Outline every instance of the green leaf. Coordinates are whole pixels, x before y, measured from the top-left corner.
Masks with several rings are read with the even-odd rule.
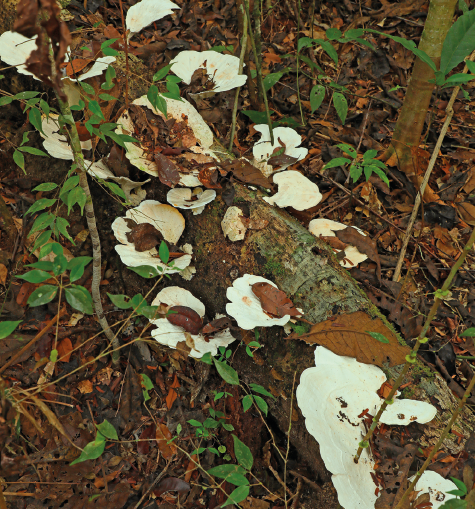
[[[82,277],[84,273],[85,268],[94,258],[87,256],[80,256],[82,257],[77,257],[69,261],[66,269],[70,271],[70,282],[76,281]]]
[[[158,104],[159,91],[157,86],[155,85],[151,85],[147,93],[147,97],[149,101],[155,109],[158,109]]]
[[[166,85],[166,87],[169,93],[172,94],[178,98],[180,98],[180,90],[178,85],[177,84],[167,80]]]
[[[40,192],[38,191],[47,192],[55,189],[59,186],[55,183],[49,182],[48,183],[44,183],[39,185],[32,189],[32,192]]]
[[[155,277],[157,277],[159,274],[156,268],[151,266],[144,265],[140,266],[134,267],[129,267],[127,268],[135,272],[141,276],[148,279]]]
[[[29,120],[32,125],[40,132],[44,135],[46,136],[44,132],[43,131],[41,117],[41,113],[38,109],[34,108],[32,108],[29,112]]]
[[[57,200],[53,199],[42,198],[38,200],[27,210],[26,214],[33,214],[38,211],[44,209],[53,205]]]
[[[76,175],[67,179],[63,185],[60,192],[60,197],[66,193],[68,192],[79,184],[79,177],[80,176]]]
[[[107,69],[105,74],[105,78],[107,82],[111,82],[112,80],[112,79],[116,77],[116,72],[113,66],[109,65]]]
[[[106,56],[115,56],[119,55],[119,52],[116,50],[112,48],[106,48],[102,50],[103,55]]]
[[[389,180],[386,174],[378,167],[374,165],[371,165],[370,167],[372,172],[376,173],[381,179],[384,182],[389,186]]]
[[[266,390],[261,386],[253,383],[249,384],[252,390],[257,393],[270,397],[273,399],[275,399],[275,398],[271,393]]]
[[[312,46],[314,42],[315,41],[308,37],[304,37],[299,39],[298,44],[297,51],[300,52],[303,48],[310,47]]]
[[[53,262],[53,273],[56,277],[57,276],[64,273],[66,269],[67,265],[67,261],[66,257],[62,254],[57,254]]]
[[[21,146],[17,148],[19,149],[17,150],[31,154],[36,155],[48,157],[50,157],[48,154],[41,150],[33,147],[25,146]]]
[[[466,509],[467,507],[467,503],[465,500],[457,499],[452,498],[452,499],[447,500],[443,505],[441,505],[439,509]]]
[[[117,99],[117,98],[109,94],[105,93],[101,94],[99,94],[99,98],[104,101],[116,101]]]
[[[46,272],[41,270],[34,270],[20,276],[15,276],[19,279],[21,279],[31,283],[41,283],[51,278],[52,276]]]
[[[29,91],[24,91],[26,92],[21,92],[15,95],[14,98],[18,100],[27,99],[33,98],[39,95],[39,92]]]
[[[108,188],[115,194],[121,198],[125,200],[126,200],[126,196],[124,192],[121,187],[116,184],[117,183],[105,181],[104,183],[106,186]]]
[[[32,249],[31,248],[30,253],[32,253],[46,244],[50,239],[52,234],[52,230],[48,230],[41,233],[36,239]]]
[[[24,161],[24,157],[23,155],[20,151],[16,150],[15,150],[13,154],[13,159],[16,164],[24,171],[25,171]]]
[[[453,477],[451,477],[451,479],[458,489],[463,492],[463,495],[466,495],[468,491],[466,486],[464,482],[460,480]]]
[[[348,110],[348,106],[347,101],[344,95],[338,92],[335,92],[333,96],[333,102],[338,115],[343,125],[345,124],[345,122]]]
[[[102,120],[106,120],[105,119],[100,106],[98,102],[94,100],[90,100],[88,106],[88,107],[91,112]]]
[[[343,166],[352,162],[352,161],[348,159],[343,157],[338,157],[340,158],[335,158],[329,161],[323,168],[324,169],[335,168],[333,167]]]
[[[85,107],[85,102],[81,99],[80,99],[78,104],[70,106],[70,109],[73,111],[80,111],[84,109]]]
[[[334,62],[337,66],[338,64],[338,55],[335,49],[331,43],[327,41],[324,41],[320,39],[315,39],[315,43],[316,42],[321,45],[322,48]]]
[[[226,507],[226,506],[234,504],[238,504],[243,501],[248,497],[250,490],[249,486],[241,486],[237,488],[229,495],[229,496],[225,503],[220,506],[222,508]]]
[[[220,465],[212,468],[208,470],[208,474],[212,475],[212,476],[220,478],[225,479],[230,475],[236,473],[243,475],[247,473],[241,466],[232,464],[226,464],[224,465]]]
[[[144,388],[147,390],[153,390],[154,388],[154,386],[151,380],[148,376],[144,374],[140,374]]]
[[[268,408],[268,406],[265,400],[259,396],[253,395],[255,396],[253,396],[256,403],[260,410],[267,416]]]
[[[110,46],[116,42],[116,41],[120,39],[116,38],[113,38],[105,41],[101,44],[101,50],[102,50]]]
[[[75,285],[71,285],[70,287],[65,288],[65,296],[67,301],[73,308],[78,310],[84,313],[92,315],[93,313],[93,303],[92,298],[90,294],[84,287]]]
[[[20,320],[18,321],[4,321],[0,322],[0,339],[3,339],[10,335],[22,321]]]
[[[200,361],[205,363],[209,365],[212,365],[213,363],[212,357],[210,352],[206,352],[201,358]]]
[[[459,337],[475,337],[475,327],[472,327],[465,330],[465,331],[460,334],[459,333]]]
[[[191,456],[196,455],[198,455],[202,453],[207,449],[205,448],[199,448],[197,449],[196,449],[190,454]]]
[[[310,68],[315,70],[320,73],[324,74],[324,72],[322,68],[317,64],[311,60],[311,59],[306,56],[302,54],[300,54],[299,57],[299,59],[307,64]]]
[[[251,121],[256,124],[266,124],[267,122],[267,116],[265,112],[254,111],[252,110],[249,110],[241,112],[245,115],[248,116]]]
[[[456,20],[449,30],[443,44],[440,65],[440,71],[446,75],[467,57],[475,48],[475,9],[465,13]]]
[[[325,96],[325,87],[321,85],[316,85],[311,89],[310,96],[310,103],[312,114],[319,108],[323,101]]]
[[[170,70],[170,69],[172,66],[172,64],[165,66],[156,73],[155,74],[153,77],[153,82],[161,80],[167,75]]]
[[[88,95],[95,95],[95,91],[93,87],[87,83],[83,82],[85,81],[80,81],[79,84]]]
[[[363,167],[361,165],[357,164],[352,164],[349,170],[350,176],[352,179],[354,184],[361,176],[363,171]]]
[[[96,440],[87,444],[84,448],[79,457],[70,464],[71,466],[76,464],[87,460],[96,459],[101,456],[104,451],[106,443],[102,436],[99,432]],[[99,434],[101,437],[103,438],[99,438]]]
[[[339,149],[348,154],[352,157],[355,158],[357,157],[357,153],[355,149],[351,146],[347,144],[343,143],[341,143],[335,146],[339,148]]]
[[[445,85],[453,84],[454,85],[459,84],[463,84],[475,79],[475,75],[471,74],[458,73],[451,76],[445,80]]]
[[[253,397],[252,395],[248,395],[243,398],[242,403],[244,412],[245,412],[250,409],[253,403]]]
[[[118,440],[118,437],[117,432],[115,428],[110,422],[105,419],[104,420],[101,424],[100,424],[96,426],[97,428],[103,436],[109,439],[114,440]]]
[[[56,222],[56,226],[55,233],[58,237],[59,238],[58,234],[62,234],[65,237],[75,245],[74,241],[67,231],[67,227],[69,226],[69,222],[65,219],[60,217],[57,217]]]
[[[275,73],[271,73],[266,76],[263,81],[264,81],[264,86],[266,91],[269,91],[282,77],[285,73],[283,72],[277,72]]]
[[[237,460],[240,465],[244,468],[249,471],[252,469],[253,463],[253,456],[251,451],[249,447],[247,446],[234,435],[233,436],[234,444],[234,452]]]
[[[58,350],[54,349],[52,349],[50,353],[50,361],[54,363],[57,361],[58,355]]]
[[[223,379],[226,382],[232,385],[239,385],[239,378],[237,372],[231,367],[227,364],[223,362],[217,360],[213,357],[213,361],[218,373]]]
[[[325,35],[329,40],[335,40],[343,36],[342,32],[339,29],[335,28],[331,28],[326,30]]]
[[[375,332],[368,331],[364,331],[367,333],[372,337],[378,341],[382,343],[390,344],[389,343],[389,341],[383,334]]]
[[[363,155],[363,160],[364,162],[368,161],[372,159],[377,155],[377,151],[375,150],[367,150]],[[387,168],[386,167],[383,162],[382,164],[383,168]]]
[[[51,285],[44,285],[36,289],[35,289],[28,299],[27,304],[33,307],[39,306],[47,303],[53,300],[56,295],[58,291],[58,287]]]
[[[52,271],[53,269],[53,262],[47,261],[40,261],[25,266],[30,267],[36,268],[42,270],[48,271]]]
[[[475,62],[469,61],[471,60],[466,60],[465,63],[469,71],[473,74],[475,74]]]
[[[163,241],[161,241],[159,248],[159,256],[162,263],[167,264],[169,260],[169,250],[167,244]]]
[[[466,495],[466,490],[465,492],[461,490],[450,490],[452,491],[448,491],[445,493],[461,497]]]
[[[343,36],[344,38],[349,40],[353,40],[360,37],[364,34],[364,29],[350,29],[345,32]]]
[[[73,206],[77,203],[81,210],[81,215],[83,214],[83,210],[87,200],[87,197],[84,191],[81,187],[76,187],[71,190],[67,197],[66,201],[68,206],[68,216]]]
[[[42,99],[40,101],[40,107],[46,115],[48,117],[49,117],[50,111],[50,107],[47,102]]]
[[[236,473],[232,473],[234,474],[230,474],[226,479],[226,482],[228,482],[237,486],[247,486],[249,485],[249,481],[244,475]],[[218,453],[218,451],[215,452]]]
[[[0,106],[3,106],[11,103],[12,102],[13,102],[14,97],[12,97],[5,96],[0,98]]]
[[[112,295],[114,294],[107,293],[108,296],[114,305],[120,309],[128,309],[132,307],[133,306],[132,302],[128,296],[122,294],[116,295]],[[129,299],[127,302],[125,299]]]
[[[186,422],[195,427],[201,427],[202,425],[202,423],[194,419],[191,419]]]

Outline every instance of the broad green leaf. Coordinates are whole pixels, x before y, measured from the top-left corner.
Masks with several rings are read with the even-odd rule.
[[[254,395],[254,400],[261,411],[267,416],[268,408],[268,406],[265,400],[259,396]]]
[[[82,257],[77,257],[69,261],[66,269],[70,271],[70,282],[76,281],[82,277],[84,273],[85,267],[91,262],[93,258],[88,256],[80,256]]]
[[[355,149],[351,146],[347,144],[343,143],[341,143],[335,146],[339,148],[339,149],[348,154],[352,157],[355,158],[357,157],[357,153]]]
[[[39,92],[29,91],[24,91],[26,92],[21,92],[15,95],[14,98],[18,100],[27,99],[33,98],[39,95]]]
[[[372,337],[378,341],[382,343],[389,343],[389,341],[383,334],[375,332],[368,331],[364,331],[367,333]]]
[[[314,40],[320,44],[322,48],[334,62],[337,66],[338,64],[338,55],[335,49],[331,43],[320,39],[318,39]]]
[[[167,264],[169,260],[169,249],[167,245],[164,241],[161,241],[159,248],[159,256],[162,263]]]
[[[116,101],[117,99],[117,98],[109,94],[105,93],[99,95],[99,98],[104,101]]]
[[[331,160],[327,163],[326,164],[323,169],[327,169],[345,165],[351,163],[352,161],[348,159],[343,157],[338,157],[340,158],[335,158]]]
[[[475,48],[475,9],[465,13],[456,20],[449,30],[443,44],[440,65],[440,71],[446,75],[467,57]]]
[[[48,117],[49,117],[50,111],[50,107],[46,101],[42,99],[40,101],[40,107],[46,115]]]
[[[335,92],[333,96],[333,102],[338,115],[343,125],[345,124],[345,122],[348,110],[348,106],[347,101],[344,95],[338,92]]]
[[[12,97],[5,96],[0,98],[0,106],[3,106],[9,104],[13,101],[14,98]]]
[[[126,196],[124,192],[121,187],[116,184],[115,182],[111,182],[105,181],[105,185],[115,194],[121,198],[125,200],[126,200]]]
[[[300,54],[299,57],[300,60],[304,62],[311,68],[315,70],[320,73],[324,74],[324,72],[322,68],[317,64],[311,60],[311,59],[306,56],[302,54]]]
[[[343,36],[342,32],[339,29],[335,28],[331,28],[326,30],[325,35],[329,40],[335,40]]]
[[[110,46],[116,42],[116,41],[120,39],[116,38],[113,38],[105,41],[101,44],[101,50],[102,50]]]
[[[205,448],[199,448],[197,449],[196,449],[190,454],[191,456],[196,455],[198,455],[202,453],[207,449]]]
[[[156,277],[160,274],[159,273],[155,267],[143,265],[141,266],[133,267],[129,267],[127,268],[135,272],[141,276],[148,279],[155,277]]]
[[[168,92],[176,96],[180,97],[180,89],[178,85],[174,82],[170,80],[167,79],[166,86]]]
[[[91,112],[102,120],[106,120],[105,119],[100,106],[97,101],[93,100],[90,100],[88,106],[88,107]]]
[[[452,84],[456,85],[457,84],[463,84],[475,79],[475,75],[471,74],[458,73],[451,76],[445,80],[445,84],[447,85]]]
[[[36,239],[32,249],[31,249],[30,253],[33,253],[37,249],[42,247],[50,240],[52,233],[51,229],[46,231],[42,232]]]
[[[65,296],[67,301],[73,308],[78,310],[84,313],[92,315],[93,313],[93,303],[92,298],[90,294],[84,287],[75,285],[71,285],[65,289]]]
[[[466,491],[458,490],[450,490],[452,491],[448,491],[445,493],[461,497],[466,495]]]
[[[84,448],[79,457],[70,464],[71,466],[76,464],[87,460],[96,459],[101,456],[104,451],[106,443],[105,440],[96,438],[96,440],[87,444]],[[98,437],[100,434],[98,432]]]
[[[31,267],[42,270],[47,271],[52,271],[53,269],[53,262],[47,261],[39,261],[32,264],[26,265],[27,267]]]
[[[118,437],[117,432],[115,428],[110,422],[105,419],[104,420],[101,424],[100,424],[96,426],[97,428],[103,436],[109,439],[114,440],[118,440]]]
[[[242,403],[244,412],[246,412],[252,406],[253,402],[253,397],[252,395],[248,395],[243,398]]]
[[[81,99],[80,99],[77,105],[71,105],[70,108],[73,111],[80,111],[84,109],[85,107],[85,102]]]
[[[254,111],[252,110],[248,110],[246,111],[242,111],[243,114],[249,117],[251,121],[257,124],[266,124],[267,122],[267,116],[265,112]]]
[[[69,226],[69,222],[65,219],[60,217],[57,217],[55,226],[54,231],[55,229],[55,234],[58,238],[59,240],[59,234],[61,234],[65,237],[75,245],[74,241],[67,231],[67,227]]]
[[[350,176],[352,179],[354,184],[361,176],[363,171],[363,167],[361,165],[357,164],[352,164],[349,170]]]
[[[53,205],[57,200],[53,198],[53,199],[42,198],[38,200],[28,209],[27,214],[33,214],[38,211],[44,209]]]
[[[112,295],[114,294],[107,293],[108,296],[114,305],[120,309],[127,309],[131,308],[133,304],[132,303],[128,296],[122,294],[116,295]]]
[[[319,108],[323,101],[325,96],[325,87],[321,85],[316,85],[311,89],[310,96],[310,103],[312,114]]]
[[[218,373],[223,379],[226,382],[233,385],[239,385],[239,378],[237,373],[232,367],[225,363],[217,360],[213,357],[213,361]]]
[[[44,285],[36,289],[35,289],[28,299],[27,304],[33,307],[39,306],[47,303],[53,300],[56,295],[58,291],[58,287],[51,285]]]
[[[202,423],[194,419],[191,419],[186,422],[195,427],[201,427],[202,425]]]
[[[62,254],[57,254],[53,262],[53,273],[56,277],[57,276],[64,273],[67,267],[68,262],[67,261],[66,257],[61,253]]]
[[[466,509],[467,507],[467,502],[464,500],[452,498],[452,499],[447,500],[444,504],[439,507],[439,509]]]
[[[451,478],[451,479],[460,491],[462,492],[462,496],[466,494],[467,494],[468,490],[464,482],[456,478],[452,477]]]
[[[153,81],[155,82],[156,81],[162,80],[168,73],[169,72],[172,65],[172,64],[165,66],[156,73],[155,74],[153,77]]]
[[[26,146],[22,146],[17,148],[19,149],[17,150],[31,154],[36,155],[48,157],[50,157],[48,154],[41,150],[33,147]]]
[[[83,82],[85,81],[80,81],[79,84],[88,95],[95,95],[95,91],[93,87],[87,83]]]
[[[20,276],[15,276],[19,279],[21,279],[31,283],[41,283],[51,278],[52,278],[52,276],[46,272],[41,270],[34,270]]]
[[[234,435],[233,436],[234,444],[234,452],[237,460],[240,465],[244,468],[249,471],[252,469],[253,463],[253,456],[251,451],[249,447],[247,446]]]
[[[465,330],[465,331],[460,334],[459,333],[459,337],[475,337],[475,327],[472,327]]]
[[[384,182],[389,186],[390,185],[389,180],[387,176],[384,171],[379,168],[378,166],[372,165],[370,167],[373,172],[377,174],[380,178]]]
[[[226,482],[228,482],[235,485],[236,486],[247,486],[249,485],[249,481],[244,475],[236,473],[232,473],[234,474],[230,474],[226,479]],[[218,451],[215,452],[218,453]]]
[[[4,321],[0,322],[0,340],[5,338],[11,334],[22,321],[20,320],[18,321]]]
[[[241,486],[237,488],[229,495],[229,496],[225,503],[219,507],[223,508],[229,505],[238,504],[243,501],[248,497],[250,490],[249,486]]]
[[[310,47],[312,46],[314,42],[311,38],[307,37],[299,38],[297,50],[299,53],[303,48]]]
[[[105,76],[107,82],[111,82],[113,78],[117,77],[116,76],[116,73],[114,67],[110,65],[109,65],[106,71]]]
[[[257,393],[270,397],[273,399],[275,399],[275,398],[271,393],[266,390],[261,386],[253,383],[249,384],[252,390]]]
[[[473,74],[475,74],[475,62],[469,61],[471,60],[466,60],[465,63],[469,71]]]
[[[345,32],[343,36],[345,38],[351,40],[361,37],[364,33],[364,29],[350,29]]]
[[[363,161],[367,161],[374,158],[377,155],[377,151],[373,149],[366,151],[363,155]],[[383,165],[385,168],[384,162]]]
[[[212,357],[210,352],[206,352],[201,358],[200,361],[205,363],[211,365],[213,364]]]
[[[78,175],[74,175],[66,180],[62,187],[60,192],[60,196],[68,192],[79,184],[79,177]]]
[[[158,109],[157,102],[158,102],[159,92],[158,87],[155,85],[151,85],[147,93],[147,97],[150,102],[155,109]]]
[[[458,0],[458,6],[460,10],[464,13],[468,12],[469,8],[465,0]]]
[[[41,113],[38,109],[34,108],[32,108],[29,112],[29,120],[32,125],[40,132],[44,135],[45,134],[43,131],[41,117]]]
[[[283,72],[277,72],[275,73],[271,73],[266,76],[265,77],[263,81],[264,81],[264,86],[266,91],[269,91],[282,77],[285,73]]]
[[[39,185],[32,189],[32,192],[40,192],[38,191],[47,192],[55,189],[59,186],[55,183],[49,182],[48,183],[44,183]]]
[[[81,210],[81,214],[83,214],[83,210],[86,203],[87,197],[84,191],[81,187],[76,187],[71,190],[67,197],[68,213],[69,214],[71,210],[76,203],[78,204]]]
[[[25,171],[24,157],[22,153],[20,151],[16,150],[15,150],[13,154],[13,159],[16,164],[24,171]]]
[[[208,470],[208,474],[212,475],[212,476],[220,478],[225,479],[230,475],[234,473],[237,473],[245,476],[246,472],[241,466],[232,464],[226,464],[224,465],[220,465],[212,468]]]
[[[157,315],[158,306],[149,306],[145,305],[140,307],[137,311],[138,314],[145,317],[150,320],[160,318]]]

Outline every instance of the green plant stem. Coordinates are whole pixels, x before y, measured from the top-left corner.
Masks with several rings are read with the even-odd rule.
[[[406,361],[400,374],[394,384],[389,394],[381,406],[377,414],[373,419],[372,425],[363,439],[363,442],[369,442],[376,428],[383,413],[387,407],[389,402],[394,398],[396,392],[402,383],[406,375],[416,358],[417,353],[422,343],[421,341],[425,338],[434,317],[441,302],[441,300],[436,295],[433,304],[426,319],[423,327],[409,356],[413,362]],[[474,228],[459,258],[453,266],[441,289],[442,292],[448,291],[456,274],[463,263],[467,255],[471,249],[475,240],[475,228]],[[363,449],[360,445],[354,459],[356,464],[359,460]]]
[[[438,440],[431,452],[422,466],[415,475],[413,480],[396,506],[395,509],[402,509],[406,500],[413,490],[418,481],[431,462],[433,458],[439,450],[450,431],[453,425],[463,408],[475,385],[475,375],[473,377],[457,407]]]
[[[247,44],[248,34],[248,20],[241,3],[240,7],[242,14],[243,23],[241,45],[241,50],[239,64],[239,74],[242,74]],[[234,105],[232,115],[232,122],[229,145],[229,151],[232,152],[234,136],[236,127],[237,116],[238,102],[241,87],[237,87],[235,94]]]
[[[252,27],[248,0],[243,0],[245,8],[248,21],[249,36],[255,59],[258,82],[261,89],[266,111],[268,127],[269,127],[270,140],[272,145],[274,144],[274,137],[273,133],[271,117],[266,93],[262,73],[262,68],[260,64],[260,60],[259,55],[256,48],[256,43],[252,31]]]

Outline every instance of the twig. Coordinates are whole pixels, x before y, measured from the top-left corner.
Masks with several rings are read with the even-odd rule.
[[[256,66],[257,76],[259,84],[261,88],[267,117],[267,121],[269,129],[270,139],[271,144],[274,145],[274,138],[272,126],[271,116],[264,84],[262,73],[262,68],[260,64],[260,56],[257,51],[256,46],[256,42],[253,35],[252,31],[252,27],[248,0],[243,0],[248,20],[248,24],[249,36],[254,55]],[[256,4],[259,2],[255,2]]]
[[[242,12],[243,23],[241,45],[241,50],[239,64],[239,68],[238,73],[242,75],[245,53],[246,53],[248,33],[248,19],[241,4],[240,6],[239,6]],[[229,151],[232,152],[234,136],[236,127],[237,116],[238,102],[241,87],[237,87],[235,94],[234,105],[232,115],[232,122],[229,145]]]
[[[299,504],[300,496],[302,485],[302,479],[300,478],[298,478],[297,484],[297,488],[294,497],[295,497],[291,507],[291,509],[297,509]]]
[[[8,361],[0,368],[0,374],[2,374],[7,368],[13,364],[15,364],[16,360],[20,358],[23,354],[25,352],[40,339],[43,335],[47,333],[66,312],[66,308],[64,306],[55,317],[46,323],[45,327],[37,333],[35,337],[30,341],[19,351]]]
[[[441,147],[451,121],[454,114],[453,105],[460,89],[458,85],[454,89],[446,109],[447,115],[446,119],[441,129],[440,134],[434,149],[418,193],[415,200],[414,206],[406,231],[393,277],[393,281],[398,281],[399,279],[405,255],[409,242],[413,226],[415,222],[424,192],[437,159]],[[469,61],[475,61],[475,50],[470,56]],[[465,65],[463,73],[467,73],[468,67]]]
[[[164,468],[149,487],[146,491],[142,496],[138,503],[135,505],[133,509],[138,509],[145,498],[159,481],[161,480],[166,473],[170,464],[171,460],[169,460]]]
[[[445,440],[453,425],[463,408],[475,385],[475,375],[471,381],[457,407],[438,440],[431,452],[422,466],[415,475],[413,480],[409,486],[401,499],[396,506],[395,509],[401,509],[408,497],[410,495],[421,476],[427,468]]]
[[[360,457],[364,447],[368,447],[369,441],[373,434],[383,413],[392,400],[396,392],[402,383],[411,365],[415,363],[418,351],[421,345],[428,341],[426,335],[439,307],[441,300],[436,294],[434,301],[425,321],[424,325],[410,354],[406,358],[406,362],[402,370],[394,384],[389,394],[381,406],[378,412],[374,418],[370,428],[360,444],[354,459],[355,463],[358,463]],[[459,258],[455,263],[441,289],[440,292],[443,293],[448,291],[458,271],[472,247],[475,240],[475,228],[474,228],[467,243],[464,248]]]

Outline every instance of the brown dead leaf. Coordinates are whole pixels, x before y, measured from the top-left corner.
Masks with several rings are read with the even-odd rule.
[[[163,240],[162,234],[152,225],[148,223],[140,223],[142,224],[137,224],[131,228],[131,231],[126,233],[126,235],[128,242],[133,243],[136,251],[141,252],[147,251],[153,248]]]
[[[232,172],[234,177],[238,180],[245,183],[260,186],[269,189],[272,187],[267,178],[262,174],[260,170],[252,165],[247,161],[243,159],[235,159],[233,162],[221,165],[225,170]]]
[[[6,283],[8,272],[7,268],[4,264],[0,264],[0,284],[5,285]]]
[[[200,170],[198,177],[200,181],[206,188],[211,189],[221,189],[222,187],[218,181],[219,173],[216,168],[211,168],[207,167]]]
[[[167,407],[169,410],[172,406],[177,397],[177,392],[174,390],[179,387],[180,387],[180,384],[176,374],[175,374],[173,382],[169,389],[168,396],[167,394],[166,401]]]
[[[174,187],[180,180],[180,176],[177,168],[175,164],[169,159],[158,152],[154,154],[154,159],[157,165],[158,172],[158,176],[161,182],[162,183],[170,187]]]
[[[71,340],[68,338],[64,338],[58,345],[57,349],[58,351],[58,360],[62,362],[69,362],[73,348]]]
[[[475,225],[475,206],[472,204],[468,202],[457,203],[457,209],[460,215],[465,222],[471,225]]]
[[[258,298],[264,311],[273,316],[280,318],[286,315],[295,316],[301,316],[302,314],[299,310],[295,308],[292,302],[285,293],[272,285],[264,282],[260,282],[252,285],[252,291]]]
[[[339,238],[335,237],[319,236],[323,240],[333,248],[335,249],[344,250],[348,245],[340,240]]]
[[[157,428],[156,433],[157,446],[161,454],[165,460],[170,460],[177,451],[176,446],[172,443],[168,444],[167,442],[173,438],[171,433],[165,424],[161,423]]]
[[[93,392],[93,388],[92,383],[90,380],[84,380],[79,382],[77,387],[79,391],[83,394],[88,394]]]
[[[195,335],[199,333],[202,327],[202,320],[198,313],[194,310],[188,307],[184,306],[174,306],[170,308],[171,313],[166,316],[167,320],[174,325],[176,325],[183,328],[185,331]]]
[[[361,234],[354,227],[348,227],[343,230],[335,231],[336,236],[342,241],[348,244],[355,246],[361,253],[365,254],[373,261],[377,264],[377,275],[379,280],[381,280],[381,267],[380,260],[377,248],[377,244],[375,240]]]
[[[202,333],[207,334],[212,334],[230,327],[231,323],[229,318],[227,317],[221,317],[223,318],[216,319],[212,321],[202,328]]]
[[[310,344],[316,344],[324,346],[337,355],[352,357],[363,363],[372,364],[382,367],[384,363],[389,362],[390,367],[405,363],[405,357],[410,351],[408,347],[400,345],[397,338],[393,332],[389,330],[380,318],[372,319],[367,313],[360,311],[333,318],[312,326],[309,333],[298,336],[292,334],[291,339],[300,339]],[[382,343],[370,336],[367,331],[381,333],[388,339],[389,343]]]
[[[66,73],[68,77],[69,77],[73,76],[73,80],[75,74],[80,72],[81,71],[93,61],[89,59],[87,59],[77,58],[67,63],[66,68]]]

